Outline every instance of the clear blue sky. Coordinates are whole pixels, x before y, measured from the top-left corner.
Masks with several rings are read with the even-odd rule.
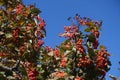
[[[37,8],[38,8],[42,11],[41,16],[42,17],[44,18],[47,24],[46,28],[47,32],[47,36],[45,40],[45,44],[50,46],[55,47],[55,46],[60,44],[63,40],[63,39],[58,37],[59,33],[64,31],[64,26],[66,25],[70,25],[70,22],[66,19],[71,16],[74,17],[76,13],[81,14],[79,15],[84,16],[92,18],[94,20],[103,20],[102,30],[100,38],[100,43],[106,46],[108,50],[111,54],[111,56],[110,58],[112,62],[112,66],[110,71],[108,73],[106,77],[107,77],[107,80],[111,80],[108,76],[110,73],[118,77],[120,76],[120,71],[118,71],[118,67],[120,67],[120,66],[118,63],[119,60],[120,62],[120,0],[24,0],[25,4],[33,4],[35,3]]]

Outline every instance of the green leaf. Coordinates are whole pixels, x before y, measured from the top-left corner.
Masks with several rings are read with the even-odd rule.
[[[2,26],[2,22],[0,22],[0,26]],[[0,13],[1,15],[1,11]]]
[[[13,37],[12,34],[8,33],[10,34],[5,34],[6,38],[10,38]]]
[[[13,72],[11,71],[6,71],[5,74],[7,76],[13,76]]]
[[[4,80],[8,80],[7,79],[4,75],[5,72],[0,72],[0,79]]]
[[[42,12],[37,8],[33,8],[32,10],[31,8],[31,13],[35,15],[36,16],[40,13]]]
[[[70,43],[70,39],[65,40],[62,44],[62,45],[66,45],[69,41]]]
[[[120,68],[117,69],[120,70]]]
[[[91,42],[89,41],[87,41],[87,47],[89,48],[93,48],[93,46]]]
[[[0,74],[0,79],[5,80],[7,80],[7,78],[3,75]]]
[[[101,30],[101,27],[99,26],[98,25],[97,30]]]
[[[94,22],[90,22],[90,27],[94,27]]]
[[[96,55],[95,54],[94,50],[92,48],[88,48],[88,54],[91,59],[94,59]]]
[[[72,69],[68,67],[67,68],[67,72],[68,74],[72,74]]]
[[[26,67],[21,67],[21,71],[22,75],[27,76],[27,72],[25,68]]]
[[[19,50],[16,46],[15,49],[16,51],[20,51]]]
[[[94,35],[95,34],[91,34],[89,35],[88,36],[88,41],[89,41],[94,43],[96,40],[96,39]]]
[[[91,30],[91,28],[89,27],[84,30],[86,32],[90,32]]]
[[[64,54],[66,55],[72,52],[70,50],[66,50]]]

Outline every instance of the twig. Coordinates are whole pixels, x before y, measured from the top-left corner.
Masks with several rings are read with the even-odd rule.
[[[113,79],[113,80],[117,80],[116,77],[110,74],[109,73],[109,77]]]

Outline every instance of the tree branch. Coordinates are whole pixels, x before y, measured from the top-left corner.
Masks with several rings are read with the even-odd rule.
[[[109,73],[109,77],[113,79],[113,80],[117,80],[116,77],[110,74]]]
[[[0,65],[0,71],[11,71],[13,69],[11,68],[10,68],[1,64]]]
[[[14,71],[12,70],[17,71],[20,64],[20,60],[18,60],[15,65],[15,66],[12,67],[12,68],[5,66],[4,65],[0,63],[0,71]]]

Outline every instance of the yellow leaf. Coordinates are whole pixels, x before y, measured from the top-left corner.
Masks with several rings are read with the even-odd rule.
[[[0,14],[2,14],[2,12],[4,11],[0,10]]]
[[[24,23],[22,20],[20,23],[21,27]]]
[[[0,6],[4,5],[5,4],[4,0],[1,0],[0,2]]]
[[[102,45],[100,45],[100,49],[103,50],[101,49],[106,49],[106,47]]]

